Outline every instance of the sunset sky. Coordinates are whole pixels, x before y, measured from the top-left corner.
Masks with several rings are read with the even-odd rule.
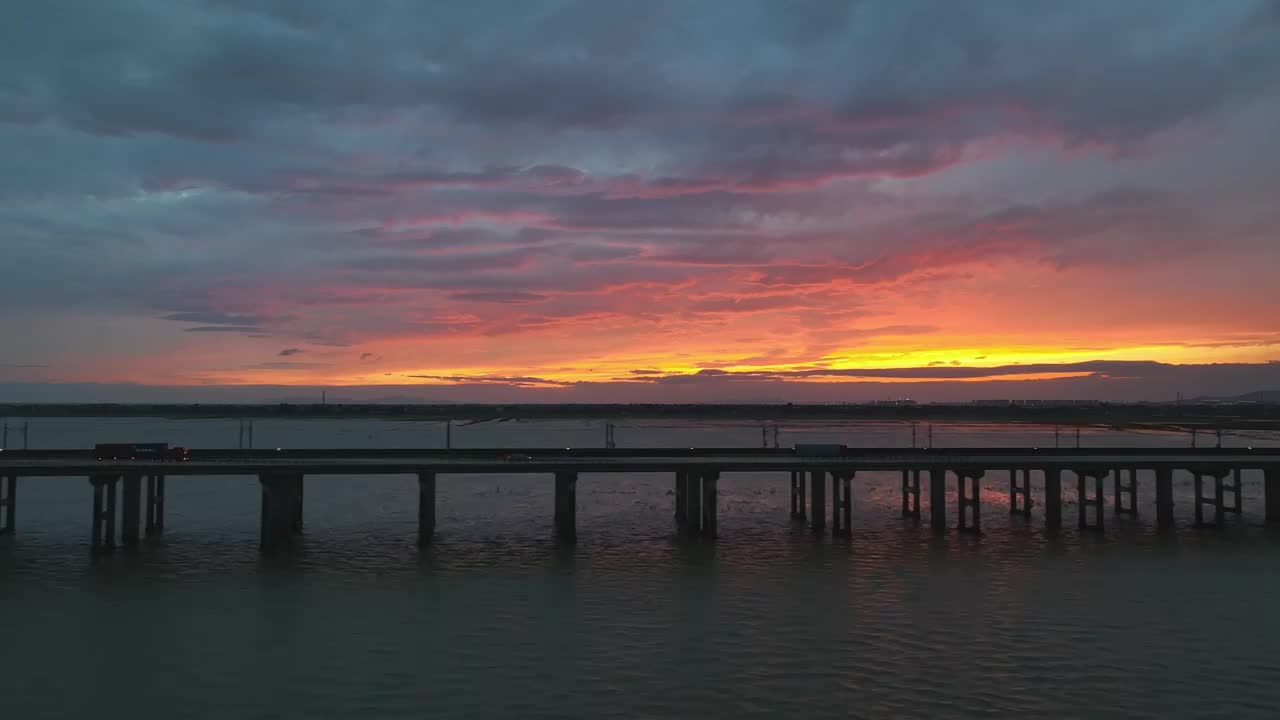
[[[1164,399],[1280,388],[1280,3],[1256,0],[890,1],[270,2],[257,0],[26,0],[0,8],[0,399],[185,399],[181,386],[202,386],[203,397],[273,399],[297,385],[355,397],[494,400],[853,400],[877,398],[1076,397]]]

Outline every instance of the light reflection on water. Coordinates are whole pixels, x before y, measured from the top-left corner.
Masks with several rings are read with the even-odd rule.
[[[670,476],[586,474],[579,483],[578,544],[564,548],[552,540],[550,478],[441,476],[437,542],[424,552],[414,548],[416,485],[412,477],[307,479],[306,538],[293,556],[262,558],[256,548],[258,487],[252,478],[174,478],[169,484],[166,537],[139,550],[90,562],[87,551],[89,485],[82,479],[22,482],[18,537],[0,545],[0,696],[17,717],[76,717],[96,711],[138,717],[793,717],[987,717],[998,713],[1068,717],[1274,717],[1280,621],[1273,619],[1280,587],[1274,568],[1280,539],[1260,527],[1260,477],[1246,475],[1245,515],[1220,531],[1191,530],[1189,477],[1177,481],[1179,532],[1170,539],[1155,535],[1150,480],[1143,486],[1138,520],[1108,516],[1106,532],[1044,534],[1038,506],[1031,523],[1007,515],[1007,477],[984,482],[983,536],[936,535],[898,516],[897,474],[858,474],[852,539],[815,538],[789,520],[785,473],[740,473],[722,479],[718,543],[688,542],[674,535]],[[33,447],[156,438],[196,446],[234,444],[235,421],[134,422],[71,419],[33,422]],[[257,421],[259,445],[415,446],[443,431],[420,423]],[[454,430],[455,446],[601,444],[600,423],[489,423]],[[618,428],[621,445],[759,445],[759,428],[728,424],[635,423]],[[781,442],[837,440],[853,445],[910,444],[906,426],[813,427],[788,428]],[[939,425],[935,445],[1026,445],[1052,441],[1052,427],[1019,430]],[[1086,445],[1185,445],[1186,436],[1089,432]]]

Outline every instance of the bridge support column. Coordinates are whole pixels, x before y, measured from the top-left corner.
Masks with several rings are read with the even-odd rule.
[[[152,537],[162,534],[164,529],[165,483],[165,475],[148,475],[146,482],[146,493],[144,502],[145,516],[145,536]]]
[[[1095,519],[1092,527],[1096,530],[1100,531],[1104,529],[1104,508],[1105,502],[1104,479],[1108,472],[1104,470],[1092,472],[1077,469],[1078,513],[1078,527],[1082,529],[1090,527],[1087,515],[1088,508],[1092,506],[1095,510]],[[1094,480],[1095,488],[1093,497],[1088,497],[1088,480],[1091,476]]]
[[[301,504],[302,475],[295,473],[282,472],[263,474],[259,476],[261,488],[260,537],[260,550],[269,551],[291,544],[294,535],[300,531],[299,522]]]
[[[0,477],[0,510],[4,511],[0,515],[0,535],[14,535],[16,524],[17,487],[17,476]]]
[[[1214,525],[1221,527],[1224,523],[1224,515],[1225,495],[1224,478],[1227,471],[1219,471],[1205,472],[1201,468],[1194,471],[1195,517],[1195,523],[1197,527],[1204,526],[1203,506],[1208,505],[1214,508]],[[1206,477],[1211,479],[1214,484],[1214,494],[1211,498],[1203,496],[1203,481]]]
[[[821,534],[825,529],[825,517],[826,513],[825,502],[825,471],[817,470],[811,472],[811,514],[810,521],[814,534]]]
[[[834,471],[830,473],[831,483],[831,491],[832,533],[833,537],[842,535],[842,504],[843,502],[841,480],[840,474]]]
[[[1159,468],[1155,471],[1156,480],[1157,528],[1161,530],[1171,530],[1175,527],[1172,482],[1173,470],[1168,468]]]
[[[1137,506],[1137,486],[1138,468],[1128,469],[1129,481],[1127,485],[1122,481],[1123,472],[1120,468],[1115,471],[1114,491],[1114,512],[1118,515],[1128,515],[1136,517],[1138,513]],[[1125,501],[1126,495],[1128,499],[1127,505]]]
[[[1033,502],[1031,495],[1031,469],[1012,469],[1010,473],[1010,515],[1020,515],[1030,518]],[[1022,482],[1018,483],[1019,472],[1022,477]]]
[[[903,470],[902,479],[902,517],[910,517],[918,520],[921,514],[920,507],[920,476],[921,472],[919,469]]]
[[[705,538],[713,539],[717,536],[718,526],[718,487],[719,471],[709,471],[701,474],[703,502],[701,535]]]
[[[681,527],[685,524],[687,519],[688,489],[688,477],[686,472],[676,472],[674,492],[675,500],[675,521],[677,526]],[[792,493],[792,515],[794,518],[795,510],[795,490],[793,482]]]
[[[852,494],[852,481],[854,473],[850,471],[833,472],[831,473],[832,483],[832,528],[833,536],[851,536]]]
[[[795,472],[798,497],[798,509],[797,520],[803,521],[806,520],[807,495],[806,486],[806,479],[804,470]]]
[[[685,472],[686,494],[686,511],[684,527],[685,533],[690,536],[696,536],[701,533],[703,517],[702,505],[703,501],[702,478],[700,471]]]
[[[436,506],[437,502],[436,483],[436,474],[432,472],[420,472],[417,477],[419,493],[418,506],[418,530],[417,543],[419,547],[426,547],[432,543],[436,522]]]
[[[115,549],[116,539],[117,488],[118,475],[96,475],[89,478],[93,489],[93,510],[91,530],[91,552],[95,553],[110,552]]]
[[[794,520],[805,520],[805,509],[804,476],[803,472],[793,471],[790,474],[791,512],[790,517]]]
[[[843,474],[842,480],[843,498],[842,508],[843,514],[843,522],[844,534],[851,537],[852,531],[852,512],[853,508],[852,483],[855,473],[850,471]]]
[[[1203,477],[1199,471],[1193,471],[1194,478],[1193,482],[1194,504],[1194,523],[1197,528],[1203,525],[1203,510],[1202,506],[1203,502]]]
[[[141,478],[137,473],[125,475],[122,484],[121,537],[122,544],[127,547],[136,547],[140,541],[141,521]]]
[[[293,517],[291,527],[293,534],[300,534],[303,532],[304,506],[304,477],[300,472],[294,476],[295,490],[293,509]]]
[[[1045,498],[1045,523],[1047,529],[1059,529],[1062,524],[1061,470],[1057,468],[1045,468],[1044,472],[1045,482],[1044,494]]]
[[[958,518],[957,529],[962,532],[980,532],[980,481],[984,473],[980,470],[961,469],[956,471],[958,494],[957,498]]]
[[[947,471],[943,469],[930,469],[930,493],[931,527],[936,532],[943,532],[946,528],[946,511],[945,507],[946,499],[945,481]]]
[[[1239,468],[1233,468],[1230,472],[1230,482],[1224,485],[1224,490],[1232,496],[1232,504],[1228,505],[1224,505],[1223,510],[1238,516],[1242,514],[1242,488],[1243,470]]]
[[[555,473],[555,502],[554,519],[556,534],[558,539],[571,542],[576,540],[576,484],[579,475],[575,472],[562,471]]]
[[[1264,488],[1265,522],[1270,525],[1280,524],[1280,466],[1269,466],[1263,469],[1264,477]]]

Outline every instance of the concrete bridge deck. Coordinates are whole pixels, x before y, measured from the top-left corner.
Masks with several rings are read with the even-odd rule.
[[[793,449],[671,448],[603,450],[593,449],[506,448],[451,450],[386,449],[276,450],[192,450],[188,461],[94,461],[92,451],[0,451],[0,476],[84,476],[109,473],[221,476],[226,475],[253,475],[287,470],[309,474],[415,474],[423,471],[449,474],[589,472],[610,473],[671,472],[686,468],[712,468],[722,472],[840,470],[860,471],[970,467],[992,470],[1060,468],[1066,470],[1089,468],[1113,469],[1116,465],[1182,469],[1223,466],[1253,470],[1280,463],[1280,448],[1232,449],[1097,448],[1093,449],[968,448],[964,449],[850,448],[841,456],[800,456]]]
[[[1062,526],[1062,483],[1066,472],[1076,481],[1079,526],[1101,528],[1104,521],[1104,479],[1111,478],[1115,513],[1136,515],[1140,472],[1154,479],[1158,528],[1173,529],[1172,472],[1185,471],[1194,475],[1196,525],[1222,524],[1225,513],[1241,513],[1242,470],[1263,471],[1266,522],[1280,524],[1280,448],[951,448],[945,449],[847,448],[838,455],[825,455],[834,445],[805,449],[711,448],[587,449],[558,448],[420,449],[216,449],[192,450],[188,461],[96,461],[91,450],[0,451],[0,534],[14,533],[19,478],[87,477],[93,489],[92,546],[96,552],[114,547],[117,524],[125,546],[137,545],[144,514],[148,536],[164,531],[165,479],[174,476],[257,476],[262,486],[261,543],[264,549],[282,545],[301,532],[304,477],[308,475],[416,475],[419,483],[419,543],[429,544],[435,525],[435,491],[438,474],[545,474],[555,478],[555,527],[559,537],[572,540],[576,533],[576,482],[581,473],[673,473],[676,523],[687,534],[708,538],[716,537],[718,481],[725,472],[777,472],[790,474],[791,517],[823,533],[829,524],[834,534],[848,534],[852,521],[852,484],[862,471],[900,471],[902,478],[902,514],[912,518],[921,518],[922,475],[926,477],[930,525],[940,532],[948,527],[946,482],[956,480],[956,529],[977,532],[981,522],[980,483],[994,472],[1009,478],[1010,513],[1031,518],[1033,472],[1043,476],[1043,515],[1046,528]],[[1204,509],[1213,511],[1213,523],[1205,523]],[[1206,482],[1212,486],[1212,496],[1202,492]],[[830,515],[826,510],[830,478]]]

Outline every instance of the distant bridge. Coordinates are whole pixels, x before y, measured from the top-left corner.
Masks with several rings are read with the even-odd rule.
[[[416,475],[419,485],[419,544],[430,544],[435,528],[436,483],[438,475],[545,474],[555,479],[554,527],[559,538],[571,541],[576,535],[576,483],[580,473],[668,473],[674,477],[674,522],[683,535],[716,538],[718,484],[725,475],[737,472],[777,472],[789,475],[792,520],[806,523],[817,533],[849,534],[852,524],[852,484],[863,470],[901,472],[902,515],[921,519],[922,477],[927,491],[929,522],[934,531],[945,531],[949,526],[945,484],[953,478],[958,490],[954,525],[961,531],[978,531],[981,525],[980,484],[997,473],[1008,480],[1010,512],[1030,518],[1032,506],[1031,479],[1036,472],[1043,478],[1043,521],[1050,530],[1062,527],[1062,485],[1064,477],[1077,483],[1079,527],[1102,528],[1106,503],[1104,481],[1110,478],[1115,513],[1136,515],[1140,480],[1153,482],[1159,530],[1174,528],[1172,480],[1175,469],[1192,473],[1195,484],[1195,524],[1221,524],[1226,513],[1241,513],[1242,470],[1263,472],[1266,523],[1280,525],[1280,448],[1234,449],[1060,448],[870,449],[814,446],[813,450],[718,448],[588,449],[507,448],[456,450],[398,449],[264,450],[218,449],[192,450],[188,461],[96,461],[93,451],[1,451],[0,461],[0,535],[15,532],[19,478],[86,476],[92,488],[91,546],[96,553],[115,548],[117,531],[126,548],[163,531],[166,478],[173,476],[257,476],[261,484],[260,543],[264,550],[287,545],[301,532],[304,480],[307,475]]]

